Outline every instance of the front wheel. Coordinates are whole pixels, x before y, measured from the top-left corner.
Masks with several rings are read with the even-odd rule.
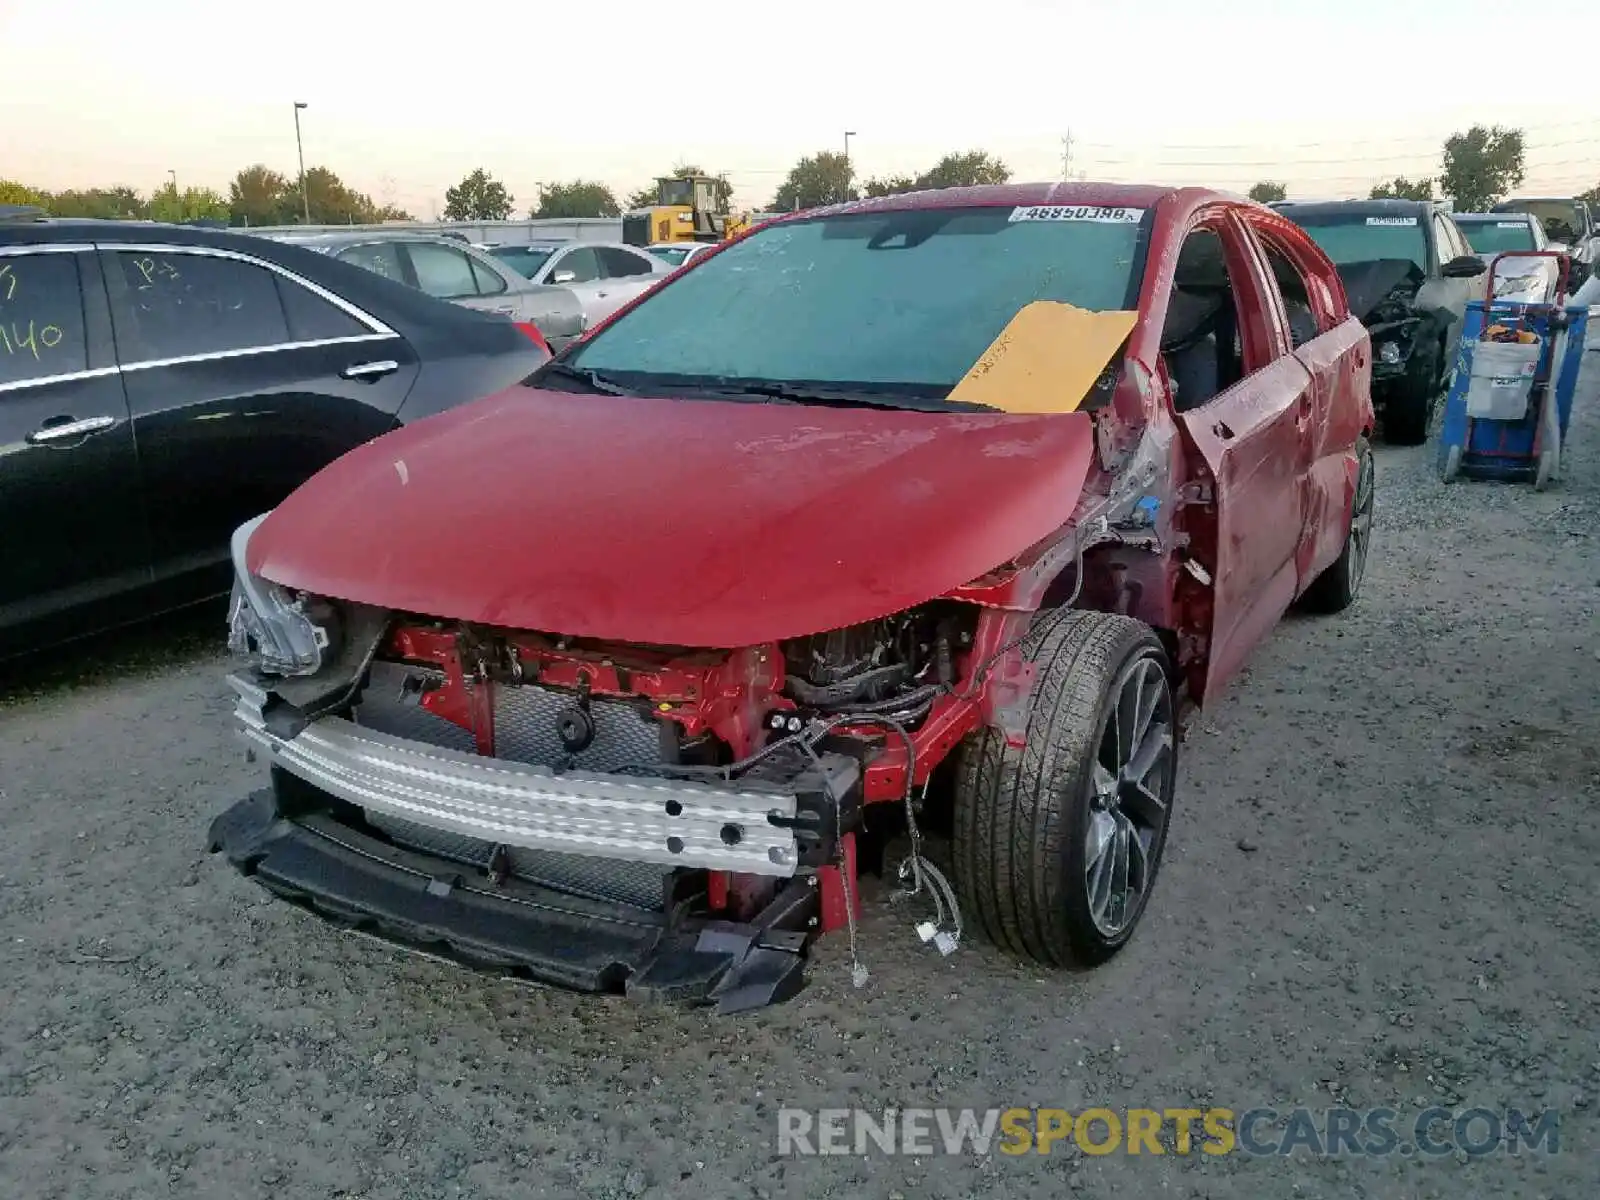
[[[1037,669],[1024,746],[1010,747],[1001,731],[986,727],[971,734],[959,751],[955,794],[954,863],[957,893],[989,938],[1013,953],[1053,966],[1094,965],[1111,957],[1129,940],[1150,899],[1164,848],[1176,783],[1177,753],[1175,707],[1165,649],[1149,628],[1131,618],[1094,612],[1047,615],[1050,626],[1030,658]]]
[[[1436,344],[1429,348],[1417,347],[1411,365],[1403,381],[1396,387],[1386,402],[1384,413],[1384,428],[1386,440],[1397,445],[1419,445],[1425,442],[1435,399],[1440,391],[1440,380],[1444,366],[1444,352],[1442,344]]]

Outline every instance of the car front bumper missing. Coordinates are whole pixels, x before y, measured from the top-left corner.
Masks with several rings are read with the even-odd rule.
[[[334,922],[468,965],[572,989],[718,1006],[725,1013],[782,1001],[802,986],[804,954],[822,922],[820,874],[841,860],[841,839],[859,814],[861,767],[855,758],[826,751],[796,761],[774,755],[733,782],[711,777],[571,771],[466,753],[382,733],[331,713],[313,718],[277,693],[271,680],[252,672],[231,676],[239,734],[271,762],[271,784],[229,808],[212,822],[208,847],[271,891]],[[660,868],[659,898],[588,893],[523,869],[529,853],[599,864],[651,864]],[[729,880],[761,884],[727,921]],[[395,821],[436,835],[425,845],[393,834]],[[480,858],[457,855],[453,843],[486,851]]]
[[[220,815],[210,827],[210,848],[279,897],[309,909],[337,925],[440,956],[468,967],[580,991],[625,994],[633,999],[717,1005],[721,1012],[736,1012],[787,1000],[803,985],[804,953],[817,907],[815,876],[790,881],[758,917],[743,923],[688,917],[679,905],[657,912],[589,900],[511,878],[492,886],[458,863],[405,850],[361,833],[324,812],[298,810],[299,789],[279,773],[272,788],[259,790]]]

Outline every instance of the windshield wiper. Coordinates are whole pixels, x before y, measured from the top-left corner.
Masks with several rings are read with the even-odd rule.
[[[966,405],[949,403],[940,397],[922,397],[846,388],[824,388],[784,383],[780,381],[750,381],[716,386],[699,390],[729,395],[750,395],[763,396],[779,402],[805,404],[833,404],[872,407],[891,410],[946,412],[953,408],[966,409]],[[983,406],[971,406],[976,411]]]
[[[555,374],[582,382],[597,391],[606,394],[620,396],[633,396],[637,393],[610,380],[593,370],[573,366],[565,362],[553,360],[543,368],[546,373]]]

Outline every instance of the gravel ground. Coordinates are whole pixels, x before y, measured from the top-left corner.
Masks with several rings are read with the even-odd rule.
[[[1594,896],[1600,564],[1600,407],[1592,387],[1575,421],[1571,468],[1561,488],[1437,483],[1431,449],[1381,448],[1377,540],[1363,598],[1342,618],[1288,620],[1186,744],[1177,821],[1158,893],[1139,936],[1122,956],[1093,974],[1043,975],[972,940],[949,960],[932,955],[872,888],[861,942],[870,985],[851,989],[843,939],[825,941],[800,1000],[741,1019],[656,1010],[497,982],[337,933],[275,901],[201,850],[207,820],[256,779],[229,735],[214,612],[80,648],[10,676],[0,711],[0,937],[0,1194],[31,1199],[120,1197],[963,1196],[1384,1197],[1594,1197],[1600,1040]],[[1403,1119],[1430,1104],[1560,1110],[1561,1154],[1439,1159],[1084,1155],[1064,1143],[1048,1156],[778,1157],[776,1107],[1013,1106],[1398,1108]]]

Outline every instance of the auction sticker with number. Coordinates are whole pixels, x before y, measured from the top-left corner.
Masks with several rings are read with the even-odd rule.
[[[1145,215],[1145,209],[1120,207],[1075,205],[1077,206],[1020,206],[1014,209],[1009,218],[1010,222],[1025,221],[1063,221],[1129,223],[1138,223]]]
[[[1413,217],[1391,217],[1371,216],[1366,219],[1366,224],[1370,226],[1413,226],[1417,224],[1417,219]]]

